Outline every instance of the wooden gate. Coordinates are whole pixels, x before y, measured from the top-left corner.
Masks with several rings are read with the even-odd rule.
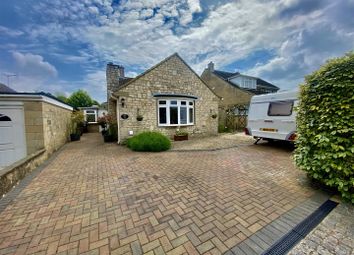
[[[247,123],[248,107],[248,105],[242,104],[238,104],[227,107],[225,110],[225,127],[226,127],[231,131],[238,131],[242,130],[246,127]]]

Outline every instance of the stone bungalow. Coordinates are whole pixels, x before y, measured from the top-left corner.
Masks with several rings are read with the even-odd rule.
[[[218,110],[218,104],[220,99],[214,93],[179,55],[175,53],[151,68],[134,78],[126,78],[124,72],[124,67],[122,66],[109,63],[106,70],[108,111],[117,118],[119,142],[141,131],[152,130],[161,132],[169,136],[173,136],[178,128],[183,131],[187,132],[191,135],[213,135],[217,134],[218,119],[214,117]]]

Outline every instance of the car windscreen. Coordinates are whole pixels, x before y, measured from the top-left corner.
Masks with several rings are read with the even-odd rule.
[[[280,101],[270,102],[269,105],[268,112],[268,116],[290,116],[292,113],[294,102],[293,100],[289,101]]]

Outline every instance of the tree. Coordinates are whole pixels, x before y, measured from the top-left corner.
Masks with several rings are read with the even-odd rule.
[[[295,160],[299,168],[307,172],[309,176],[329,186],[337,189],[342,195],[342,197],[354,203],[354,90],[354,51],[343,57],[330,60],[317,71],[306,77],[306,83],[301,87],[301,91],[297,117],[297,130],[298,138],[296,143]]]
[[[67,100],[67,103],[76,108],[79,107],[88,107],[93,105],[94,103],[94,101],[86,91],[80,89],[79,91],[73,92]]]
[[[63,94],[60,93],[56,93],[56,98],[65,103],[67,103],[68,98]]]

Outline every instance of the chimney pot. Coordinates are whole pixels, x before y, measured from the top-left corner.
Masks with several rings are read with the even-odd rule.
[[[208,64],[208,68],[210,72],[214,72],[214,63],[212,61]]]

